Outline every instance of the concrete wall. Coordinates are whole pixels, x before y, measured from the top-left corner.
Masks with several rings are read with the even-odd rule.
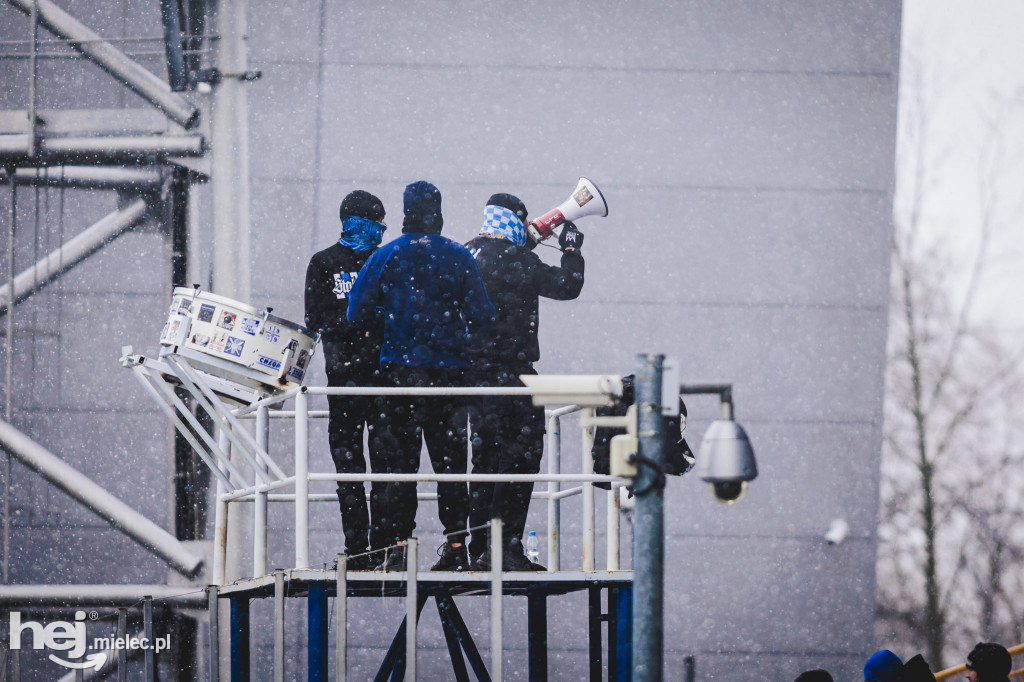
[[[581,174],[597,182],[611,207],[609,217],[583,219],[588,281],[578,302],[542,304],[540,372],[632,372],[637,352],[659,352],[680,360],[682,381],[724,380],[734,383],[737,415],[755,444],[761,473],[742,503],[725,508],[692,475],[670,481],[667,493],[666,679],[682,679],[682,658],[694,655],[698,680],[788,680],[807,667],[828,667],[838,679],[854,679],[872,647],[875,523],[886,329],[900,10],[899,1],[559,2],[482,3],[252,2],[248,4],[250,62],[264,77],[249,87],[254,301],[294,321],[302,317],[302,279],[308,257],[338,235],[337,204],[352,188],[368,189],[385,200],[391,237],[401,230],[401,191],[408,182],[427,178],[442,191],[446,235],[463,242],[475,235],[486,198],[496,190],[516,193],[536,216],[564,200]],[[167,426],[115,361],[123,342],[154,352],[167,296],[166,252],[160,234],[143,233],[123,238],[64,283],[62,316],[43,303],[31,337],[48,359],[30,369],[28,347],[16,344],[16,423],[69,458],[110,476],[110,463],[126,457],[137,476],[111,485],[162,523],[169,511]],[[46,534],[61,538],[59,547],[36,544],[15,563],[14,582],[93,581],[112,570],[125,582],[159,580],[160,563],[139,554],[30,474],[15,467],[15,544]],[[585,597],[554,598],[549,605],[552,679],[581,679],[586,669]],[[404,608],[396,602],[355,613],[350,662],[371,674]],[[159,34],[159,18],[147,3],[110,4],[93,27],[104,35]],[[313,509],[312,563],[329,563],[342,544],[336,506],[322,503]],[[525,679],[525,609],[513,599],[506,612],[509,679]],[[423,679],[443,679],[447,658],[435,615],[423,622]],[[193,280],[206,281],[210,269],[208,189],[199,188]],[[82,543],[109,539],[122,559],[111,566],[87,555],[58,568],[55,557]],[[289,563],[290,509],[272,509],[271,566]],[[695,447],[717,408],[713,399],[693,397],[689,440]],[[419,524],[424,556],[440,540],[432,506],[424,505]],[[567,563],[577,560],[578,500],[566,506]],[[312,429],[312,467],[331,468],[322,423]],[[821,539],[832,518],[846,518],[852,536],[837,547]],[[463,611],[486,644],[486,605],[467,599]],[[0,6],[4,37],[28,30],[22,14]],[[86,93],[108,91],[101,73],[77,67]],[[82,106],[81,96],[57,87],[48,106]],[[63,390],[33,392],[41,364]],[[24,84],[24,67],[5,69],[3,79]],[[1,107],[25,107],[13,85]],[[287,464],[290,433],[273,437]],[[300,663],[301,623],[288,640]],[[541,506],[536,504],[529,527],[542,531]],[[110,93],[123,106],[139,106],[135,96]],[[32,303],[16,311],[26,332]],[[270,662],[267,646],[256,648],[256,661]],[[268,605],[259,604],[255,622],[266,622]],[[311,376],[322,382],[322,359]],[[86,8],[68,7],[86,21]]]

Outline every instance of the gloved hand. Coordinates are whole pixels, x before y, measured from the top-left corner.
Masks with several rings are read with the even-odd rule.
[[[571,249],[580,250],[583,244],[584,236],[571,221],[565,221],[559,237],[559,246],[564,251]]]

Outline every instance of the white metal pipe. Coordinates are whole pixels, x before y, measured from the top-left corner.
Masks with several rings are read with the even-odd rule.
[[[620,545],[619,538],[620,526],[619,489],[613,485],[607,491],[607,513],[606,546],[606,568],[610,571],[619,570],[620,556]]]
[[[13,134],[0,134],[0,156],[9,156],[7,155],[20,156],[27,155],[32,144],[32,138],[29,134],[23,133],[15,133]]]
[[[104,584],[18,584],[14,585],[0,585],[0,606],[64,607],[75,608],[90,606],[106,606],[133,605],[147,595],[152,596],[156,601],[170,605],[194,608],[205,608],[207,600],[204,591],[188,585]]]
[[[40,154],[47,157],[72,157],[81,156],[107,158],[136,157],[158,155],[183,156],[197,157],[203,155],[205,151],[204,137],[198,135],[119,135],[43,137],[40,144]]]
[[[141,198],[134,201],[124,208],[111,213],[69,240],[32,266],[16,276],[13,283],[14,301],[19,301],[41,288],[51,280],[77,264],[141,220],[145,215],[147,208],[147,202]],[[8,308],[10,301],[9,285],[5,283],[0,289],[0,311],[4,311]]]
[[[111,44],[49,0],[8,0],[12,5],[26,14],[31,14],[37,6],[39,23],[52,33],[68,41],[72,48],[95,62],[109,73],[166,114],[170,118],[185,128],[191,128],[199,119],[199,109],[171,90],[167,83],[132,60]]]
[[[410,682],[415,682],[417,674],[417,656],[418,596],[418,540],[413,536],[406,541],[407,576],[406,589],[406,622],[405,681]]]
[[[548,519],[548,571],[558,571],[560,564],[560,502],[557,496],[559,491],[559,483],[553,480],[548,482],[548,501],[547,505]],[[548,424],[548,474],[557,476],[560,472],[561,444],[561,437],[560,416],[549,417]]]
[[[253,518],[254,540],[253,563],[253,576],[262,576],[267,574],[267,541],[268,537],[267,520],[267,491],[258,489],[255,493],[255,502]],[[269,420],[267,407],[261,407],[258,411],[255,425],[257,445],[264,451],[268,451],[269,437]],[[262,468],[265,474],[268,468],[263,464]]]
[[[440,474],[429,472],[420,473],[402,473],[398,474],[368,473],[337,474],[325,473],[308,473],[308,481],[369,482],[529,482],[538,483],[550,481],[569,482],[602,482],[614,483],[622,479],[608,475],[591,473],[583,474],[473,474]]]
[[[491,609],[490,618],[491,678],[496,682],[500,682],[503,678],[503,604],[502,599],[503,551],[502,524],[501,519],[491,519],[490,535],[491,573]]]
[[[194,575],[202,564],[202,558],[192,553],[171,534],[129,506],[5,421],[0,420],[0,445],[21,462],[41,475],[45,479],[97,514],[184,575]]]
[[[582,570],[592,572],[595,568],[595,521],[594,488],[592,483],[584,481],[583,486],[583,526],[582,549]],[[593,459],[591,451],[593,440],[593,426],[584,428],[582,443],[581,472],[585,475],[593,474]],[[594,408],[588,408],[583,411],[582,419],[593,418],[595,412]]]
[[[92,166],[72,166],[22,167],[16,169],[14,175],[15,182],[20,185],[41,186],[52,186],[74,188],[99,188],[152,189],[160,186],[163,181],[162,174],[157,169]]]
[[[347,556],[339,553],[336,558],[336,603],[337,615],[336,638],[336,682],[346,682],[347,678]]]
[[[280,569],[274,571],[275,586],[274,595],[274,661],[273,678],[274,682],[284,682],[285,677],[284,670],[285,655],[284,651],[285,607],[285,594],[284,571]]]
[[[226,585],[227,565],[228,519],[228,501],[226,497],[229,489],[225,483],[218,479],[214,529],[214,558],[213,577],[215,585]],[[218,434],[219,447],[226,453],[230,453],[230,443],[226,434],[222,428]]]
[[[475,387],[471,386],[461,387],[311,387],[305,387],[308,393],[316,395],[369,396],[527,396],[532,395],[531,389],[523,387],[498,388],[492,387]]]
[[[296,495],[295,516],[295,567],[300,568],[308,567],[309,563],[308,516],[309,512],[308,494],[309,490],[308,455],[308,423],[305,413],[308,408],[308,394],[300,391],[295,397],[296,416],[295,427],[295,491]]]
[[[271,481],[258,462],[263,462],[280,479],[286,477],[283,471],[258,445],[254,437],[243,427],[238,419],[229,411],[221,408],[223,404],[214,391],[191,365],[178,355],[171,354],[164,357],[165,362],[172,367],[179,381],[227,434],[229,440],[253,470],[255,479],[261,480],[265,483]]]

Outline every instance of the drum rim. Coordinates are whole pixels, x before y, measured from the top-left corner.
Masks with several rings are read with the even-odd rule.
[[[308,328],[281,317],[261,311],[250,305],[239,301],[207,291],[186,287],[175,287],[172,294],[172,298],[180,296],[188,297],[193,300],[207,300],[222,305],[232,307],[255,317],[266,317],[266,320],[302,333],[315,342],[315,335]]]

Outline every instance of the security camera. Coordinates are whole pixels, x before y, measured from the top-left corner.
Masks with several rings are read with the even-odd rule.
[[[843,542],[848,535],[850,529],[848,523],[842,519],[834,519],[831,523],[824,536],[825,539],[829,545],[837,545]]]
[[[712,493],[718,501],[726,504],[733,504],[743,498],[748,488],[748,482],[744,481],[726,481],[724,482],[713,482],[709,484]]]
[[[740,500],[746,491],[749,482],[757,477],[757,469],[753,451],[748,438],[742,427],[733,420],[720,419],[712,422],[705,434],[696,465],[701,479],[709,483],[714,497],[724,503],[731,504]]]

